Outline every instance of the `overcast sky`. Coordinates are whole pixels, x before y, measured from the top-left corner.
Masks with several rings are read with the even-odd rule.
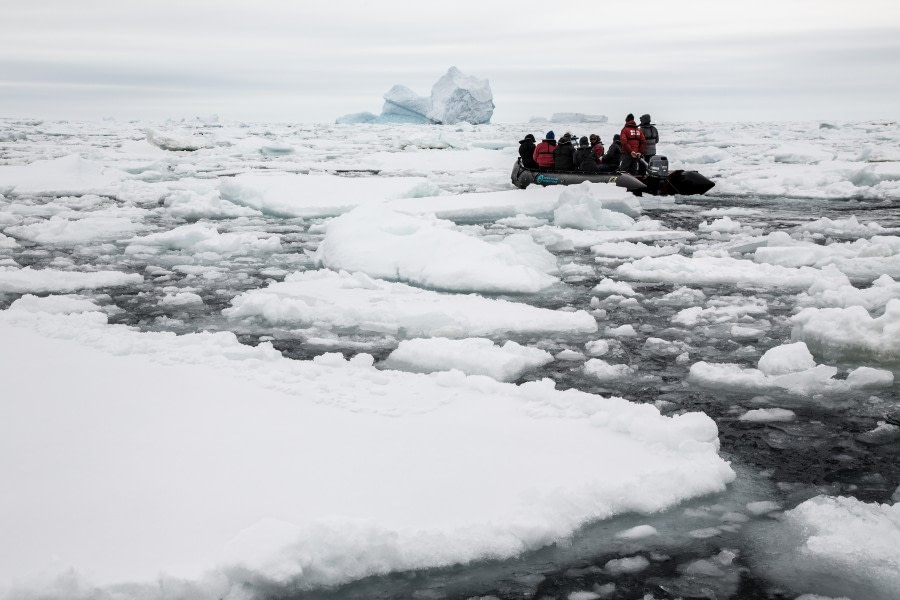
[[[620,2],[568,0],[562,2],[337,0],[152,0],[0,0],[0,116],[54,118],[160,118],[218,114],[226,119],[328,122],[347,112],[380,111],[382,94],[399,82],[424,95],[450,65],[490,81],[496,106],[494,122],[515,122],[559,112],[607,114],[615,121],[628,112],[653,114],[655,121],[703,120],[900,119],[900,2],[896,0],[751,0],[705,0]]]

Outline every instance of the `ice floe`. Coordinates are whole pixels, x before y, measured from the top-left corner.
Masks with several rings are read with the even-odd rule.
[[[756,529],[756,536],[765,531],[767,539],[756,539],[757,552],[754,557],[754,567],[793,591],[878,600],[893,600],[900,586],[900,505],[866,503],[851,497],[816,496],[783,513],[776,524],[767,524]]]
[[[554,357],[546,351],[521,345],[510,340],[501,345],[495,345],[491,340],[483,338],[471,338],[455,340],[444,338],[402,340],[399,346],[382,362],[385,368],[422,373],[429,373],[439,371],[459,370],[468,375],[485,375],[500,381],[514,381],[531,369],[542,366],[553,361]]]
[[[838,394],[854,390],[885,388],[893,385],[894,379],[893,372],[864,366],[850,371],[845,379],[834,379],[838,371],[837,367],[817,364],[805,343],[799,342],[774,347],[762,355],[756,369],[747,369],[735,364],[713,364],[701,361],[691,365],[688,381],[706,388],[758,392],[770,392],[778,390],[797,395]]]
[[[883,314],[873,318],[864,306],[851,306],[844,308],[805,308],[792,318],[793,327],[791,335],[793,339],[801,340],[811,346],[816,353],[832,359],[862,360],[871,359],[886,363],[900,363],[900,299],[892,298],[885,305]]]
[[[81,290],[134,285],[143,282],[143,277],[138,274],[131,274],[114,271],[69,271],[57,269],[34,269],[30,267],[20,268],[0,266],[0,293],[14,293],[23,294],[27,293],[70,292]]]
[[[735,474],[717,454],[717,428],[699,412],[664,418],[653,407],[571,390],[558,392],[549,381],[515,386],[457,372],[422,375],[375,369],[370,356],[326,355],[312,361],[291,361],[265,343],[255,347],[240,344],[232,333],[142,333],[109,324],[101,313],[51,314],[12,309],[0,313],[6,409],[14,409],[18,418],[0,423],[5,447],[19,458],[1,465],[3,480],[17,492],[2,499],[3,540],[2,579],[59,573],[99,594],[110,584],[131,580],[130,593],[149,595],[161,585],[191,585],[198,596],[225,597],[251,586],[308,590],[377,574],[463,563],[483,557],[507,557],[564,538],[584,522],[630,511],[655,512],[690,497],[722,490]],[[610,572],[635,572],[639,560],[610,564]],[[63,595],[50,577],[44,596]],[[584,469],[583,456],[610,457]],[[46,362],[55,364],[55,377],[39,376]],[[11,510],[39,503],[41,511]],[[47,489],[66,489],[66,495],[47,494]],[[45,473],[39,482],[28,473]]]
[[[511,236],[498,243],[491,243],[457,230],[450,222],[424,216],[408,216],[378,206],[358,208],[330,222],[324,239],[318,247],[316,258],[319,263],[333,270],[359,271],[377,278],[400,281],[427,288],[468,292],[474,291],[500,293],[535,293],[554,284],[558,279],[550,274],[557,271],[556,258],[525,233]]]
[[[223,313],[231,319],[260,319],[273,325],[348,328],[384,332],[411,337],[463,337],[499,335],[518,332],[550,332],[591,333],[597,330],[596,319],[584,311],[568,312],[537,308],[529,305],[471,295],[449,295],[413,287],[405,284],[376,280],[362,273],[352,274],[327,270],[290,274],[284,281],[237,296]]]

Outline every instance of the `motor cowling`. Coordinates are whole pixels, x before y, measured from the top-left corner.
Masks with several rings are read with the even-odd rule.
[[[653,178],[664,179],[668,176],[668,159],[664,156],[655,155],[650,158],[648,169],[648,176]]]

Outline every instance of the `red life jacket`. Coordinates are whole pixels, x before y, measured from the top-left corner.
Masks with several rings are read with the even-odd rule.
[[[646,147],[646,140],[643,133],[634,121],[627,121],[620,134],[622,147],[623,151],[628,153],[635,152],[642,154]]]
[[[592,149],[596,163],[601,163],[601,159],[605,152],[604,146],[600,143],[593,145]]]
[[[546,140],[544,140],[536,146],[534,153],[534,159],[541,168],[555,168],[554,154],[555,144],[551,144]]]

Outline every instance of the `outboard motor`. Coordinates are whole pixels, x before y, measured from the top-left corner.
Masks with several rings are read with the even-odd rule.
[[[648,176],[664,180],[668,174],[668,159],[664,156],[655,155],[650,158],[648,170]]]
[[[647,165],[647,175],[645,182],[648,188],[648,192],[654,195],[658,195],[664,193],[663,188],[668,176],[668,161],[665,156],[653,155]]]

